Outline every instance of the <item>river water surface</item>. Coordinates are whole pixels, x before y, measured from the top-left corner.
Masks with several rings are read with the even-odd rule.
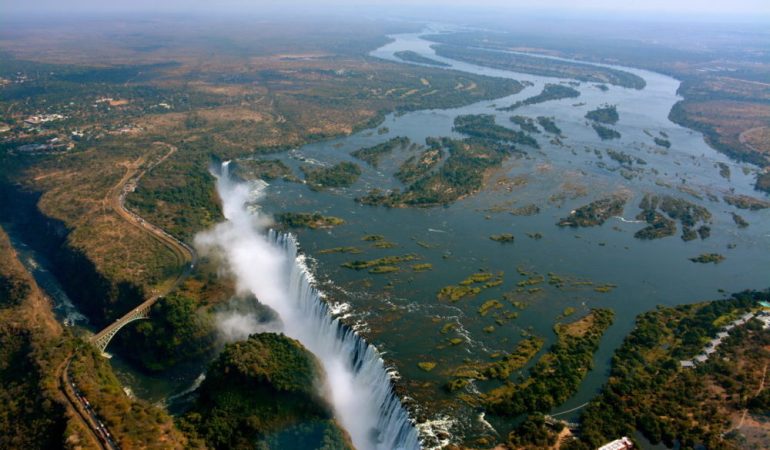
[[[495,109],[539,93],[546,83],[576,83],[570,80],[529,75],[477,66],[436,56],[423,34],[392,35],[392,42],[372,52],[372,56],[400,62],[392,53],[406,49],[449,64],[453,70],[530,82],[531,86],[512,96],[453,109],[420,111],[386,117],[382,134],[369,129],[350,136],[306,146],[278,156],[292,167],[348,161],[360,164],[364,174],[351,188],[314,192],[302,184],[278,181],[268,186],[262,207],[269,212],[320,212],[345,219],[345,225],[329,230],[299,231],[298,239],[331,303],[380,350],[401,376],[399,383],[418,415],[435,421],[434,427],[445,427],[459,439],[493,432],[489,426],[505,430],[506,419],[482,416],[442,389],[452,371],[465,360],[488,361],[491,353],[511,351],[523,335],[534,334],[546,339],[545,351],[554,338],[553,327],[566,307],[576,308],[575,318],[594,307],[612,308],[616,314],[615,323],[604,336],[592,369],[575,396],[552,412],[568,410],[589,401],[605,381],[611,354],[631,329],[636,315],[660,304],[670,305],[715,299],[739,290],[767,288],[770,276],[770,222],[767,211],[738,210],[722,201],[725,194],[761,195],[752,189],[756,168],[733,162],[705,144],[702,135],[668,121],[668,113],[677,100],[679,81],[664,75],[639,69],[611,66],[643,77],[648,85],[640,91],[611,85],[605,92],[594,83],[579,83],[580,97],[524,106],[511,113]],[[552,143],[550,134],[535,134],[542,149],[527,149],[527,157],[508,160],[483,192],[442,208],[392,209],[359,205],[353,200],[374,188],[404,187],[392,175],[411,152],[399,149],[383,159],[377,170],[350,156],[351,151],[380,143],[398,135],[422,144],[427,137],[463,137],[451,129],[455,117],[464,114],[494,114],[499,125],[518,129],[509,119],[511,115],[552,116],[564,135],[563,144]],[[633,234],[646,225],[633,220],[644,193],[669,194],[706,207],[713,214],[710,238],[685,242],[676,236],[650,241],[635,240]],[[477,310],[483,302],[515,291],[522,278],[516,269],[543,274],[554,273],[564,278],[617,285],[610,293],[598,293],[590,287],[557,288],[545,285],[540,293],[516,295],[527,307],[515,308],[507,301],[502,311],[518,311],[518,318],[496,325],[493,315],[481,316]],[[577,207],[620,190],[632,195],[623,214],[599,227],[575,229],[556,227],[556,222]],[[455,303],[437,300],[436,294],[444,285],[455,284],[478,270],[504,273],[504,284]],[[339,267],[346,261],[417,253],[421,263],[432,263],[433,270],[414,273],[406,263],[398,273],[372,275]],[[622,134],[621,139],[601,141],[584,116],[602,104],[616,104],[621,120],[612,127]],[[605,153],[607,149],[622,151],[645,162],[624,170]],[[687,259],[711,251],[727,256],[721,264],[695,264]],[[382,250],[362,240],[366,234],[381,234],[396,247]],[[521,217],[509,214],[507,210],[533,203],[540,207],[539,214]],[[357,245],[363,254],[321,254],[322,249]],[[500,244],[489,239],[490,234],[511,233],[516,237],[514,244]],[[750,223],[749,228],[738,229],[731,216],[735,211]],[[653,136],[666,137],[672,144],[669,150],[654,145]],[[730,166],[730,178],[721,177],[717,162]],[[430,373],[418,368],[418,362],[437,362]],[[542,239],[531,239],[526,233],[541,233]],[[447,333],[440,332],[449,322],[455,325]],[[463,339],[460,345],[449,344],[451,338]],[[495,332],[483,331],[491,325]]]

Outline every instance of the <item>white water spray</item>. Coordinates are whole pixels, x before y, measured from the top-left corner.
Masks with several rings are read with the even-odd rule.
[[[329,308],[313,285],[313,279],[306,265],[304,256],[298,254],[297,242],[292,235],[266,231],[268,222],[257,212],[247,207],[259,197],[259,190],[250,189],[247,184],[234,182],[229,175],[229,162],[225,162],[217,186],[227,221],[198,236],[195,241],[202,249],[219,251],[236,278],[239,291],[253,293],[259,301],[275,310],[283,323],[283,333],[298,340],[320,360],[326,372],[330,390],[329,399],[341,424],[348,432],[356,448],[364,450],[420,449],[418,434],[401,402],[393,392],[390,377],[377,350],[331,314]]]

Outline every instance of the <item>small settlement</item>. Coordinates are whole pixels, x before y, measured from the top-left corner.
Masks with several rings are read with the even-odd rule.
[[[717,348],[729,335],[730,331],[739,326],[745,325],[749,320],[756,319],[763,323],[763,329],[770,328],[770,303],[762,302],[760,304],[764,310],[757,313],[749,312],[734,320],[720,329],[715,338],[711,339],[706,345],[702,352],[690,360],[684,360],[680,361],[681,366],[687,368],[692,368],[707,361],[711,354],[715,353]]]

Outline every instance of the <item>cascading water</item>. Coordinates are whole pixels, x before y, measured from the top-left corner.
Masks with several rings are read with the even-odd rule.
[[[217,186],[227,221],[198,236],[195,242],[204,249],[218,250],[236,277],[239,290],[251,292],[263,303],[275,310],[281,318],[284,334],[298,340],[320,360],[326,372],[330,391],[328,397],[342,426],[348,431],[355,446],[360,450],[420,449],[419,436],[407,412],[395,394],[383,360],[375,348],[367,343],[351,328],[332,315],[320,292],[314,286],[312,276],[306,265],[304,256],[299,254],[296,239],[291,235],[266,230],[266,221],[258,212],[248,207],[258,198],[260,190],[232,180],[229,173],[229,161],[222,164]]]

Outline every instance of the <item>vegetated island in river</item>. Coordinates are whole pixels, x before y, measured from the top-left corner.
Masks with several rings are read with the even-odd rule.
[[[593,123],[592,127],[596,132],[599,137],[603,140],[608,140],[617,139],[621,138],[621,133],[611,128],[602,125],[597,123]]]
[[[543,76],[563,78],[569,78],[582,81],[607,83],[635,89],[642,89],[647,84],[643,78],[625,71],[575,62],[563,61],[553,59],[502,51],[494,51],[475,48],[470,48],[459,45],[440,44],[433,47],[437,55],[473,64],[505,70],[520,72]],[[428,39],[440,42],[444,39],[452,39],[447,35],[428,36]]]
[[[231,172],[233,176],[245,180],[261,179],[267,181],[271,181],[277,179],[281,179],[285,181],[299,181],[288,166],[280,160],[274,159],[240,159],[231,165]]]
[[[553,117],[539,116],[538,115],[537,120],[540,126],[547,132],[561,137],[562,131],[555,123],[555,119]]]
[[[358,179],[361,174],[361,170],[359,166],[350,162],[342,162],[331,167],[320,167],[302,166],[301,169],[305,175],[305,179],[307,183],[312,190],[320,191],[326,188],[343,187],[349,187]]]
[[[399,136],[391,139],[383,143],[373,146],[359,149],[351,153],[352,156],[366,162],[373,167],[377,168],[382,157],[390,153],[397,148],[405,148],[410,145],[411,141],[408,137]],[[418,144],[411,144],[416,148]]]
[[[325,216],[319,213],[307,213],[286,212],[275,215],[276,222],[287,228],[304,228],[317,229],[330,228],[344,224],[344,220],[340,218],[332,216]]]
[[[499,167],[505,159],[519,152],[512,144],[489,139],[471,138],[460,140],[443,138],[435,142],[440,142],[442,150],[432,147],[432,154],[424,154],[418,163],[403,168],[399,171],[401,180],[414,180],[403,192],[398,189],[387,191],[373,189],[366,195],[355,200],[367,205],[379,205],[389,207],[428,207],[448,204],[466,196],[476,193],[482,188],[485,173],[488,169]],[[433,170],[428,169],[438,164],[439,153],[446,151],[449,155],[441,165]],[[507,130],[512,133],[518,133],[511,130]]]
[[[617,123],[619,119],[619,115],[617,109],[615,105],[603,105],[595,109],[590,111],[586,113],[585,117],[590,120],[601,123],[613,125]]]
[[[589,314],[570,323],[555,325],[556,341],[531,369],[528,377],[519,383],[508,383],[487,392],[483,397],[483,402],[490,411],[501,415],[515,416],[525,413],[539,412],[544,413],[567,400],[574,393],[593,364],[594,354],[604,333],[613,322],[614,314],[610,309],[592,309]]]
[[[424,56],[414,51],[407,50],[405,51],[399,51],[394,53],[394,56],[404,61],[434,66],[441,67],[450,67],[450,64],[438,61]]]
[[[712,215],[706,208],[695,204],[683,199],[665,195],[646,194],[638,206],[643,210],[636,216],[636,220],[643,220],[647,222],[648,226],[636,232],[634,236],[639,239],[658,239],[674,235],[677,229],[675,223],[678,219],[682,226],[682,240],[689,241],[698,238],[705,239],[710,236],[711,229],[709,225]],[[696,225],[701,224],[696,230]]]
[[[559,84],[549,84],[551,83],[545,85],[541,93],[503,108],[499,108],[500,111],[512,111],[523,106],[541,103],[548,101],[557,100],[565,98],[575,98],[580,96],[580,91],[577,90],[571,87]]]
[[[539,133],[541,132],[535,123],[533,119],[528,117],[519,115],[514,116],[510,117],[511,122],[515,123],[520,127],[522,131],[530,133]]]
[[[582,227],[589,227],[601,225],[610,217],[622,215],[625,205],[628,200],[628,196],[621,194],[616,194],[593,201],[587,205],[578,208],[572,211],[569,216],[562,219],[556,224],[562,228],[568,226],[573,228]]]

